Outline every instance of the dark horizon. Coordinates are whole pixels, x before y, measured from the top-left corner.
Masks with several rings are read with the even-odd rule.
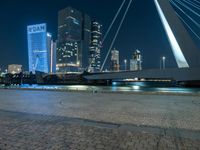
[[[26,29],[28,25],[43,23],[47,23],[48,32],[52,33],[54,39],[57,39],[57,17],[58,11],[67,7],[70,6],[87,14],[98,21],[103,25],[103,34],[110,24],[116,12],[121,4],[121,0],[112,1],[98,0],[94,2],[87,0],[83,1],[79,0],[71,0],[67,1],[63,0],[59,0],[56,2],[48,1],[50,2],[35,0],[23,1],[15,1],[9,0],[1,3],[0,8],[0,18],[2,21],[0,25],[0,48],[1,52],[0,59],[0,68],[6,69],[8,64],[22,64],[24,69],[27,70],[28,66],[28,54]],[[123,59],[130,59],[132,54],[136,49],[140,50],[143,56],[143,68],[159,68],[160,56],[166,56],[166,67],[176,67],[176,63],[165,33],[155,7],[153,1],[140,1],[138,0],[133,2],[128,14],[116,41],[114,47],[120,51],[120,62],[123,66]],[[120,20],[118,20],[114,28],[108,38],[102,50],[103,59],[115,32]],[[198,42],[195,38],[196,44]]]

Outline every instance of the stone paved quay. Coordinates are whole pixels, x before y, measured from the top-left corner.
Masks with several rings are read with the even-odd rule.
[[[159,149],[190,150],[200,150],[200,100],[199,96],[182,96],[166,95],[144,94],[91,93],[78,92],[61,92],[14,90],[0,90],[0,150],[34,149],[41,150],[45,149],[66,150],[91,150],[89,149],[116,150],[120,149],[129,150],[142,149],[153,150]]]

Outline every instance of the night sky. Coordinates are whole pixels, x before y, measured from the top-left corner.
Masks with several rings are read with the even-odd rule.
[[[52,33],[55,40],[57,37],[57,14],[59,10],[71,5],[74,8],[86,13],[93,18],[100,22],[103,26],[103,32],[105,32],[112,20],[117,10],[121,4],[122,0],[55,0],[50,1],[44,0],[7,0],[1,2],[0,9],[0,67],[4,69],[9,64],[22,64],[26,71],[28,67],[28,58],[27,41],[26,26],[28,25],[40,23],[47,23],[48,31]],[[166,67],[176,67],[175,60],[172,53],[165,33],[155,7],[153,1],[154,0],[134,0],[117,39],[114,47],[120,51],[120,56],[121,66],[124,59],[130,59],[132,54],[136,49],[140,50],[143,56],[143,68],[159,68],[160,57],[164,55],[167,57],[166,63]],[[102,54],[104,58],[109,46],[109,43],[115,32],[120,20],[114,25],[116,26],[112,31],[102,50]]]

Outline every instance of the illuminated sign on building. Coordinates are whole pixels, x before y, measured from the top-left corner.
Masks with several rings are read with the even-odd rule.
[[[39,25],[34,25],[28,26],[28,30],[27,28],[28,31],[28,35],[29,34],[35,33],[46,32],[46,24],[37,24]]]

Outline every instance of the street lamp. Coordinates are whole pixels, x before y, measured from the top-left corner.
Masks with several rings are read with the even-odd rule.
[[[125,58],[124,62],[125,66],[125,72],[127,69],[127,60]]]
[[[165,65],[166,57],[164,56],[163,55],[162,60],[163,69],[165,69]]]

